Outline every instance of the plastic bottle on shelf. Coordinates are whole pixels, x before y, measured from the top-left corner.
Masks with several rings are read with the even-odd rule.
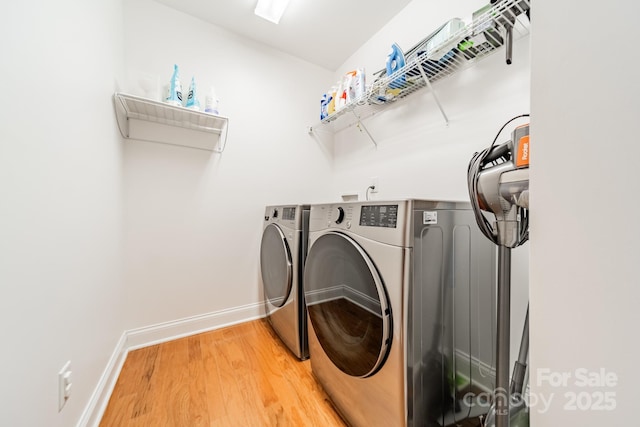
[[[349,72],[345,74],[344,78],[345,94],[345,103],[348,104],[354,101],[355,95],[355,85],[354,87],[355,82],[356,70]]]
[[[329,94],[331,97],[328,104],[328,111],[327,111],[329,115],[333,114],[335,112],[335,108],[336,90],[337,90],[336,86],[332,86],[329,92]]]
[[[177,106],[182,106],[182,89],[179,77],[179,72],[178,65],[174,63],[174,70],[170,82],[168,86],[168,92],[165,97],[164,101],[169,104]]]
[[[199,110],[200,110],[200,104],[197,98],[195,78],[193,77],[192,77],[189,89],[186,103],[186,107],[190,109]]]
[[[354,97],[357,99],[361,99],[364,95],[366,91],[366,76],[364,68],[357,68],[355,78],[353,83],[354,85]]]
[[[336,91],[335,98],[334,96],[335,102],[334,107],[336,112],[340,111],[344,106],[345,97],[344,99],[343,96],[344,92],[343,83],[343,79],[340,79],[337,86]]]
[[[212,86],[207,94],[205,98],[205,112],[217,115],[219,114],[218,106],[219,102],[216,92],[214,87]]]
[[[320,101],[321,106],[320,113],[320,120],[323,120],[327,118],[329,114],[329,104],[332,100],[332,96],[326,93],[322,95],[321,102]]]

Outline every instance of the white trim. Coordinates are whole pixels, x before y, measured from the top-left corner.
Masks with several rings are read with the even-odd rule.
[[[134,329],[127,331],[127,350],[133,350],[204,332],[229,326],[239,323],[245,322],[265,317],[265,302],[250,304],[186,318]]]
[[[108,403],[127,355],[130,351],[189,336],[265,317],[265,301],[260,302],[162,323],[125,331],[122,335],[79,421],[76,427],[98,427]]]
[[[105,410],[110,398],[125,360],[128,353],[126,348],[127,332],[125,331],[121,336],[93,393],[84,411],[77,424],[78,427],[93,426],[97,427]]]

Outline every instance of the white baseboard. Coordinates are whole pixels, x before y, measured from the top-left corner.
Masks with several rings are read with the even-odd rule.
[[[127,348],[129,351],[192,335],[217,329],[235,324],[254,320],[265,316],[265,302],[260,302],[190,317],[135,329],[127,331]]]
[[[98,427],[127,355],[129,351],[225,327],[261,318],[266,316],[265,303],[261,302],[218,311],[196,316],[125,331],[121,337],[97,386],[76,427]]]
[[[126,347],[127,337],[126,330],[121,336],[93,393],[76,427],[98,426],[98,425],[105,410],[112,392],[114,388],[128,352]]]

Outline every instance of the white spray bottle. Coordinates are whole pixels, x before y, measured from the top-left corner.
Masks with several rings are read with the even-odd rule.
[[[219,101],[214,87],[212,86],[209,91],[206,95],[205,100],[205,112],[217,115],[219,114],[218,105]]]

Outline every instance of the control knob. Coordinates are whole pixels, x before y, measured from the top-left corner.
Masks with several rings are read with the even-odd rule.
[[[272,214],[272,218],[277,218],[278,216],[278,210],[276,209],[274,209]]]
[[[332,222],[333,220],[336,224],[340,224],[343,221],[344,217],[344,209],[341,207],[336,207],[332,212]]]

